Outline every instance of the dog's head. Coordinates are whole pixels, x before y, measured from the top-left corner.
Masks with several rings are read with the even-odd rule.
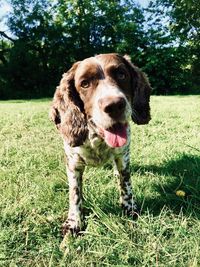
[[[138,124],[145,124],[149,122],[150,118],[150,109],[149,102],[151,89],[146,75],[133,65],[128,57],[123,57],[117,54],[102,54],[97,56],[85,59],[85,60],[75,63],[69,71],[65,73],[55,93],[51,113],[51,117],[69,145],[76,146],[83,144],[84,140],[86,139],[88,130],[87,125],[88,120],[92,120],[99,130],[99,134],[103,137],[108,145],[112,147],[123,146],[126,142],[126,128],[129,117],[132,117],[133,121]]]

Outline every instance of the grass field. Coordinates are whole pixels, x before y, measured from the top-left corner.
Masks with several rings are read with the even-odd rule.
[[[75,239],[69,238],[65,252],[60,250],[61,237],[60,227],[66,216],[68,193],[68,187],[66,180],[62,143],[53,125],[48,119],[49,100],[36,101],[0,101],[0,266],[49,266],[53,267],[62,266],[78,267],[91,266],[186,266],[191,267],[200,266],[200,96],[169,96],[167,97],[152,97],[152,120],[148,126],[137,126],[132,123],[132,139],[131,160],[132,180],[136,196],[142,210],[139,219],[133,224],[129,218],[122,216],[118,203],[119,194],[117,188],[117,181],[112,176],[112,171],[110,167],[100,168],[87,168],[84,177],[84,185],[85,207],[90,210],[86,217],[87,227],[84,235]],[[186,194],[183,198],[176,195],[176,190],[184,190]]]

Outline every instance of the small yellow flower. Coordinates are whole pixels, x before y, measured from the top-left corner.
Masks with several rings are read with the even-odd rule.
[[[47,221],[49,222],[53,222],[55,220],[53,216],[52,215],[48,215],[46,218]]]
[[[176,193],[177,196],[180,197],[185,197],[186,193],[182,190],[177,190]]]

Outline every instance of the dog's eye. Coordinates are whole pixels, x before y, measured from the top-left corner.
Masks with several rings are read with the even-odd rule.
[[[117,72],[117,78],[120,80],[125,80],[126,78],[126,73],[125,72],[120,70],[120,71]]]
[[[87,80],[83,80],[81,83],[81,87],[85,89],[89,87],[90,85],[89,81]]]

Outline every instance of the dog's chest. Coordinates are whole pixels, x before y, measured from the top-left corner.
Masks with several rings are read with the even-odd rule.
[[[82,148],[81,147],[80,154],[81,156],[84,160],[87,165],[98,166],[102,165],[113,160],[114,158],[115,153],[117,152],[116,149],[109,147],[108,146],[100,137],[96,135],[93,135],[89,137],[89,138]],[[121,150],[121,149],[117,149],[118,151],[119,154]]]
[[[116,148],[112,148],[107,145],[101,137],[94,133],[90,133],[88,138],[84,144],[82,146],[78,147],[69,147],[69,146],[65,144],[65,150],[67,157],[73,160],[77,159],[77,156],[84,161],[85,164],[91,166],[100,166],[113,161],[117,154],[117,156],[122,155],[124,150],[124,147]]]

